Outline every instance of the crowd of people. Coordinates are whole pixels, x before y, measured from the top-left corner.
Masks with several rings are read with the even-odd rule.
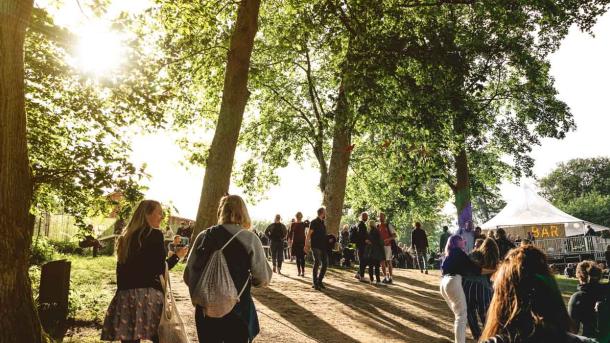
[[[454,338],[456,343],[465,342],[467,325],[476,341],[488,343],[517,342],[593,342],[610,342],[610,285],[601,283],[602,269],[595,261],[583,261],[573,268],[579,283],[578,290],[571,298],[567,308],[564,302],[553,272],[544,253],[532,244],[535,238],[529,234],[523,241],[518,237],[513,241],[502,228],[485,236],[479,228],[472,228],[472,223],[466,223],[464,228],[449,236],[447,229],[440,239],[441,243],[446,241],[441,269],[442,273],[440,292],[454,314]],[[582,329],[582,336],[575,335]]]
[[[319,208],[313,221],[303,220],[303,214],[299,211],[286,227],[278,214],[264,233],[254,233],[245,203],[239,196],[232,195],[221,198],[218,210],[218,224],[202,232],[189,244],[193,224],[184,223],[166,246],[163,233],[158,228],[164,216],[161,205],[152,199],[141,202],[117,241],[117,291],[107,311],[102,331],[102,340],[128,342],[139,342],[143,339],[158,342],[162,316],[167,300],[167,271],[188,255],[184,278],[194,305],[197,332],[200,342],[249,342],[259,333],[259,324],[250,288],[268,285],[274,272],[281,275],[287,245],[291,255],[296,261],[298,276],[305,277],[306,255],[312,258],[312,288],[322,291],[326,288],[324,282],[330,259],[337,261],[346,268],[357,262],[356,280],[377,285],[393,283],[393,268],[409,265],[425,274],[437,263],[441,270],[440,292],[454,315],[454,338],[457,343],[465,342],[467,325],[476,341],[485,343],[532,342],[588,342],[587,337],[610,342],[610,285],[601,282],[604,270],[594,261],[585,261],[574,267],[574,274],[580,285],[566,307],[545,254],[531,244],[533,236],[515,242],[501,229],[486,235],[469,223],[452,235],[446,226],[439,238],[439,251],[430,251],[428,236],[420,223],[415,223],[411,233],[410,247],[397,240],[397,232],[382,212],[377,214],[378,220],[371,220],[367,212],[361,213],[357,224],[344,226],[336,238],[326,230],[326,208]],[[270,266],[264,244],[269,246]],[[610,245],[606,255],[610,259]],[[575,335],[581,331],[585,337]]]

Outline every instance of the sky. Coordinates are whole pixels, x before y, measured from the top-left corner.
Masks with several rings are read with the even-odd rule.
[[[607,82],[610,78],[610,14],[605,14],[593,28],[594,37],[573,28],[556,53],[551,56],[551,73],[555,80],[560,99],[566,102],[572,111],[577,128],[563,140],[543,139],[540,147],[534,147],[532,154],[535,160],[534,173],[537,177],[545,176],[561,162],[580,157],[610,156],[610,141],[606,136],[610,127],[610,94]],[[136,164],[146,163],[149,176],[147,197],[175,205],[182,217],[195,218],[203,181],[204,169],[197,167],[186,167],[182,162],[186,158],[175,142],[177,134],[165,132],[134,138],[132,158]],[[266,199],[256,204],[248,204],[251,216],[259,220],[272,220],[275,214],[279,213],[285,218],[291,218],[297,211],[301,211],[307,216],[313,217],[321,202],[321,197],[318,187],[318,171],[313,165],[300,166],[293,162],[286,168],[279,170],[280,184],[266,191]],[[88,14],[85,7],[82,12],[75,0],[66,0],[55,16],[57,22],[81,32],[93,32],[82,28],[92,26],[92,14]],[[114,1],[108,16],[116,15],[120,10],[139,11],[147,7],[148,0]],[[508,202],[518,189],[516,185],[504,183],[501,188],[503,199]],[[455,209],[449,204],[444,211],[448,214],[455,214]],[[241,194],[233,185],[229,191],[233,194]],[[86,40],[100,39],[99,32],[97,37],[82,37]],[[44,4],[46,0],[37,0],[37,4]],[[533,184],[536,180],[525,180],[526,183]],[[82,54],[85,59],[92,54]]]

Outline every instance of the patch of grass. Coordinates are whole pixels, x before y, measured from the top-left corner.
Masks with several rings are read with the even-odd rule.
[[[556,275],[555,277],[562,295],[565,296],[569,297],[574,293],[577,291],[578,282],[577,279],[573,278],[568,278],[564,276],[560,275]]]

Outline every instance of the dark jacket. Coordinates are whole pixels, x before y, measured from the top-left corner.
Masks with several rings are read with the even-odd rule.
[[[500,238],[495,240],[498,246],[499,252],[499,256],[501,260],[505,257],[510,250],[515,248],[517,246],[510,241],[506,238]]]
[[[411,236],[411,246],[419,252],[425,252],[429,246],[426,232],[422,229],[420,228],[416,228],[412,231]]]
[[[441,267],[442,271],[442,275],[459,275],[463,276],[470,275],[480,275],[481,271],[481,267],[476,265],[468,256],[464,251],[458,248],[454,248],[449,251],[449,255],[445,257],[442,263]]]
[[[164,274],[166,261],[170,270],[179,260],[176,254],[166,260],[164,241],[162,232],[157,229],[144,228],[138,230],[134,233],[130,242],[128,259],[125,263],[117,263],[116,271],[117,279],[117,286],[118,290],[122,290],[151,287],[163,291],[159,277]],[[142,233],[140,242],[136,239],[140,233]]]
[[[570,316],[579,329],[582,323],[583,329],[583,335],[587,337],[595,337],[597,334],[597,315],[595,311],[595,304],[609,295],[609,291],[610,289],[607,284],[591,283],[591,284],[578,285],[578,291],[572,295],[568,304],[568,311]]]
[[[441,254],[444,253],[446,245],[448,240],[451,235],[449,232],[443,232],[440,237],[439,242],[439,251]]]
[[[362,252],[365,249],[366,245],[365,240],[368,235],[366,223],[363,221],[359,221],[354,231],[355,231],[351,240],[352,243],[356,244],[357,249]]]
[[[287,234],[287,230],[284,224],[280,223],[271,223],[273,224],[269,225],[265,231],[265,235],[269,237],[272,243],[282,243]]]
[[[320,249],[325,251],[328,249],[328,245],[326,227],[324,221],[318,217],[311,221],[310,226],[310,230],[312,230],[311,243],[311,247],[316,249]]]
[[[384,243],[382,239],[379,231],[377,228],[373,228],[368,232],[366,239],[370,240],[370,244],[366,244],[365,251],[365,257],[367,260],[380,261],[384,260],[385,258]]]

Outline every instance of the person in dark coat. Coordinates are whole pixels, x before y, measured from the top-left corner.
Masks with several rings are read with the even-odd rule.
[[[369,217],[367,212],[362,212],[360,216],[360,220],[356,227],[356,234],[354,235],[354,239],[352,239],[352,243],[356,244],[357,252],[359,263],[359,269],[355,277],[359,280],[363,280],[364,274],[365,269],[368,264],[365,257],[366,240],[368,236],[367,223]]]
[[[600,284],[600,279],[602,274],[601,270],[594,261],[584,261],[579,263],[576,269],[576,273],[579,283],[577,292],[572,295],[568,304],[568,312],[575,326],[574,331],[576,334],[580,329],[581,324],[583,329],[583,335],[587,337],[593,338],[597,337],[598,331],[597,324],[596,303],[606,298],[609,294],[609,289],[607,284]]]
[[[265,232],[265,235],[268,236],[271,242],[271,252],[272,256],[273,272],[281,273],[281,269],[284,257],[284,239],[286,238],[287,232],[286,226],[281,222],[281,217],[278,213],[275,217],[274,223],[268,226]]]
[[[365,260],[368,261],[369,271],[368,269],[370,282],[373,283],[373,273],[375,276],[376,285],[381,282],[380,275],[380,265],[381,261],[385,259],[384,243],[382,239],[381,235],[375,221],[373,220],[368,222],[368,234],[365,240],[366,245],[365,252]]]
[[[496,233],[496,244],[498,245],[499,253],[500,260],[504,259],[508,252],[516,247],[514,243],[513,243],[507,238],[505,230],[501,228],[499,228]]]
[[[317,212],[317,218],[311,221],[306,241],[305,252],[307,253],[311,250],[313,254],[314,262],[312,280],[312,288],[319,290],[325,289],[323,281],[328,266],[329,258],[327,253],[329,244],[327,234],[325,223],[326,211],[324,207],[320,207]]]
[[[442,256],[444,254],[446,245],[448,240],[451,235],[449,232],[449,230],[448,226],[443,226],[442,231],[443,229],[443,233],[440,235],[439,242],[439,252]]]
[[[423,273],[428,274],[427,261],[428,241],[426,232],[421,228],[421,223],[415,222],[415,227],[411,235],[411,244],[414,251],[416,255],[416,260],[419,267],[421,273]]]

